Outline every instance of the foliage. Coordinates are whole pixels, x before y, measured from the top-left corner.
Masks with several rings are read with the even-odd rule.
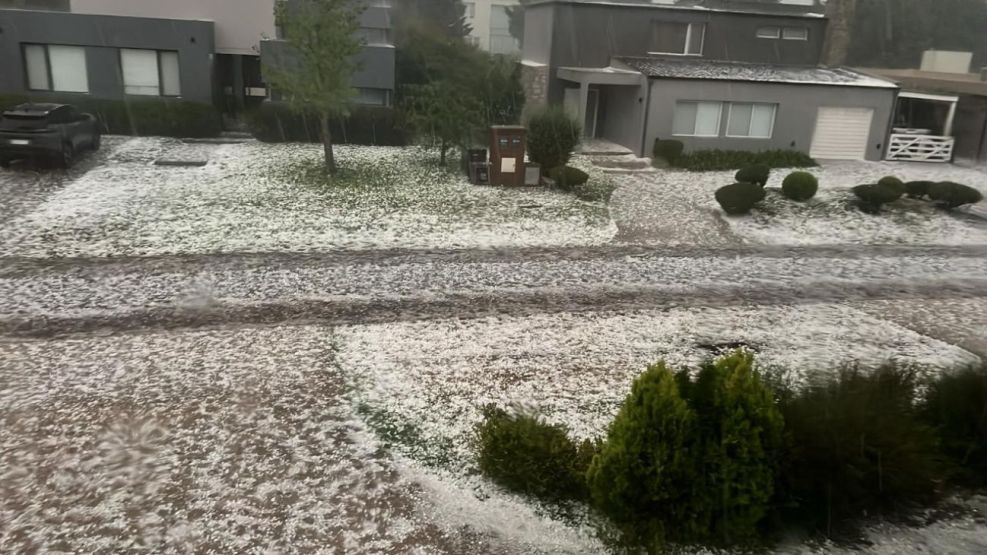
[[[753,207],[757,203],[764,199],[766,194],[764,190],[761,186],[751,183],[736,183],[718,189],[715,193],[715,198],[725,212],[731,215],[739,215],[748,213]]]
[[[930,181],[912,181],[904,183],[906,193],[909,198],[918,199],[928,196],[929,188],[935,183]]]
[[[974,204],[983,200],[983,196],[978,190],[968,186],[956,183],[948,182],[933,183],[928,189],[928,196],[933,201],[948,209],[955,208],[967,204]]]
[[[567,191],[572,191],[576,187],[585,184],[589,179],[589,175],[580,169],[569,166],[559,166],[549,170],[548,175],[560,189]]]
[[[884,187],[887,187],[899,192],[899,196],[903,195],[908,191],[901,179],[893,176],[886,176],[878,180],[877,184]]]
[[[736,181],[742,183],[753,183],[764,187],[770,176],[770,166],[760,163],[742,168],[735,174]]]
[[[695,151],[683,154],[676,160],[675,165],[690,171],[716,171],[733,170],[757,164],[764,164],[771,168],[810,167],[817,166],[816,162],[805,153],[792,150],[773,150],[754,152],[748,151],[716,150]]]
[[[546,168],[556,168],[567,163],[579,141],[581,132],[581,128],[577,120],[569,115],[562,107],[552,106],[540,110],[531,116],[527,125],[527,149],[530,159]]]
[[[595,178],[582,184],[578,184],[573,187],[574,194],[580,199],[592,202],[609,202],[616,186],[612,181]]]
[[[105,133],[130,135],[184,137],[209,137],[218,135],[222,129],[220,115],[212,105],[192,101],[170,98],[158,98],[115,100],[98,99],[75,95],[71,96],[62,96],[55,94],[36,94],[29,96],[0,96],[0,110],[5,110],[27,101],[71,104],[82,112],[91,113],[101,122]]]
[[[797,171],[790,174],[783,180],[782,187],[782,192],[784,196],[792,200],[801,202],[809,200],[815,195],[818,190],[818,181],[815,176],[807,172]]]
[[[471,27],[467,22],[464,3],[459,0],[396,0],[392,5],[391,20],[397,22],[395,30],[395,42],[398,49],[406,47],[416,34],[426,33],[454,39],[462,39],[471,33]]]
[[[883,205],[894,201],[900,198],[902,194],[901,190],[896,188],[878,184],[867,184],[857,186],[852,188],[853,193],[857,196],[860,202],[859,205],[862,211],[874,214],[878,213]]]
[[[684,149],[684,144],[678,140],[668,140],[656,139],[653,146],[653,157],[664,160],[671,164],[675,164],[678,159],[682,154]]]
[[[959,482],[978,487],[987,486],[987,365],[942,375],[931,384],[922,405],[922,413],[926,421],[934,427],[941,441],[943,451],[950,459],[958,472]]]
[[[842,369],[837,379],[821,384],[813,384],[796,393],[785,394],[781,405],[788,436],[788,446],[780,481],[783,504],[790,505],[782,517],[830,534],[836,529],[866,515],[892,510],[935,498],[942,470],[936,439],[931,428],[921,421],[915,402],[916,389],[914,373],[910,370],[888,365],[868,374],[854,367]]]
[[[258,139],[265,142],[320,142],[320,124],[317,115],[313,113],[297,112],[278,102],[264,102],[258,107],[246,113],[246,119],[251,133]],[[330,120],[331,135],[341,143],[368,145],[403,146],[408,142],[404,131],[397,124],[395,111],[389,107],[354,107],[346,118]]]
[[[595,448],[587,441],[578,445],[570,438],[565,427],[546,423],[536,415],[524,414],[513,414],[492,405],[483,408],[484,421],[477,426],[478,458],[480,470],[500,485],[517,492],[548,499],[578,499],[586,497],[585,474]]]
[[[523,41],[525,10],[527,6],[533,0],[520,0],[518,5],[505,8],[508,18],[508,26],[510,35],[518,41]]]
[[[329,121],[332,116],[346,116],[354,91],[350,84],[352,74],[356,68],[354,58],[360,51],[361,43],[355,34],[359,27],[359,16],[366,6],[346,0],[277,0],[275,4],[275,18],[279,23],[288,42],[288,48],[265,63],[263,69],[265,80],[276,90],[284,96],[289,106],[299,112],[312,111],[319,117],[327,171],[332,175],[336,172]]]

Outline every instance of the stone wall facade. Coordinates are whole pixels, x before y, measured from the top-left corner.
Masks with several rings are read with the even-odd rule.
[[[521,70],[521,82],[525,97],[525,103],[522,115],[522,121],[526,120],[530,113],[548,104],[548,89],[549,65],[534,65],[522,63]]]

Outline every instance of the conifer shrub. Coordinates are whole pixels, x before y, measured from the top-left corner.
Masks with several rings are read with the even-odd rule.
[[[878,180],[877,184],[899,192],[899,197],[907,192],[905,185],[899,178],[892,176],[886,176]]]
[[[738,170],[735,176],[736,181],[740,183],[753,183],[764,187],[769,179],[771,167],[766,164],[754,164]]]
[[[565,165],[569,160],[575,148],[579,143],[581,132],[581,127],[577,120],[570,115],[562,107],[549,107],[533,114],[527,125],[527,151],[531,161],[538,163],[544,168],[554,168]]]
[[[904,183],[906,193],[909,198],[918,199],[924,198],[928,196],[929,189],[934,183],[930,181],[912,181]]]
[[[748,213],[756,204],[764,199],[766,194],[764,190],[761,186],[751,183],[736,183],[718,189],[715,193],[715,198],[725,212],[731,215],[740,215]]]
[[[944,208],[951,209],[967,204],[974,204],[982,200],[983,196],[978,190],[968,186],[951,182],[942,182],[932,184],[928,190],[928,195],[931,200],[937,203]]]
[[[790,174],[785,178],[782,184],[782,192],[784,196],[792,200],[800,202],[806,201],[812,198],[818,190],[818,181],[815,176],[807,172],[797,171]]]
[[[684,150],[684,142],[677,140],[668,140],[656,139],[653,146],[653,157],[664,160],[670,164],[674,165],[682,154]]]
[[[866,184],[854,187],[852,191],[859,199],[859,208],[866,213],[875,214],[879,213],[883,205],[899,199],[902,195],[901,191],[891,186],[876,184]]]
[[[565,191],[571,191],[577,187],[586,183],[589,179],[589,175],[585,172],[577,168],[570,166],[561,166],[550,169],[548,172],[549,177],[554,181],[556,186]]]

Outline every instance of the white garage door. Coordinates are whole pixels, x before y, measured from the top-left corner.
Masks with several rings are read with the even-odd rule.
[[[871,125],[874,113],[874,109],[866,108],[820,107],[818,110],[816,124],[809,156],[821,159],[846,159],[855,160],[864,159],[867,148]]]

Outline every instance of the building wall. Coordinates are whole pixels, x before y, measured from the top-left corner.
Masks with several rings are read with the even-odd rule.
[[[953,134],[955,138],[955,157],[974,160],[987,160],[987,118],[987,97],[970,95],[961,95],[959,99],[955,116]]]
[[[859,107],[873,108],[874,112],[866,156],[867,160],[881,160],[885,152],[890,120],[896,95],[896,89],[732,82],[658,79],[653,81],[644,145],[651,145],[656,138],[674,138],[683,142],[687,150],[721,149],[758,151],[772,149],[790,149],[809,152],[815,127],[817,108],[824,106]],[[726,108],[721,118],[719,137],[695,137],[673,136],[673,119],[676,102],[690,100],[778,103],[772,137],[768,139],[734,138],[724,137],[727,122]],[[637,106],[629,106],[624,110],[635,110]]]
[[[481,48],[494,53],[505,54],[514,54],[520,52],[520,43],[505,31],[503,17],[493,13],[506,7],[518,6],[518,0],[462,0],[466,10],[466,21],[472,28],[470,35],[472,41]]]
[[[214,50],[213,26],[212,22],[73,14],[69,13],[13,10],[0,10],[0,83],[0,94],[30,94],[40,96],[45,94],[29,92],[21,44],[30,43],[85,46],[89,89],[88,96],[113,99],[125,97],[120,67],[119,48],[134,48],[179,51],[181,98],[205,102],[212,102],[212,54]],[[88,93],[55,93],[59,96]]]
[[[214,21],[216,52],[227,54],[258,55],[259,40],[264,37],[275,38],[274,0],[71,0],[72,13],[116,15],[142,17],[199,20]]]

